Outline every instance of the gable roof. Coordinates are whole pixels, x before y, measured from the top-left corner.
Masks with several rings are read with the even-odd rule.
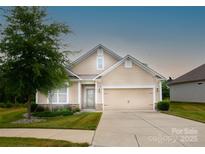
[[[67,68],[66,69],[67,73],[70,78],[72,79],[85,80],[93,80],[93,78],[98,74],[88,74],[78,75],[74,73],[70,70]]]
[[[118,61],[122,59],[122,57],[121,57],[111,50],[100,44],[98,45],[92,49],[81,56],[71,63],[71,65],[75,65],[81,62],[85,59],[89,57],[91,55],[96,52],[97,49],[102,48],[105,50],[103,51],[109,54],[117,60],[118,60]]]
[[[174,80],[170,81],[169,84],[170,85],[185,83],[200,81],[201,81],[205,80],[205,64],[204,64],[200,66],[185,74],[179,77]]]
[[[161,80],[166,80],[166,78],[161,75],[149,67],[145,64],[141,62],[133,57],[129,55],[126,56],[121,60],[113,65],[114,66],[109,67],[109,68],[98,75],[92,80],[94,80],[109,73],[110,72],[123,63],[125,60],[130,59],[138,66],[149,73],[150,73],[154,76],[160,79]]]
[[[72,77],[73,78],[81,79],[78,75],[74,73],[70,70],[67,68],[66,69],[68,76]]]

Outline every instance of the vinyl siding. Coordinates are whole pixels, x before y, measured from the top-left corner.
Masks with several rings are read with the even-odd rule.
[[[144,70],[138,66],[134,64],[132,68],[125,68],[123,63],[112,71],[107,74],[108,75],[103,76],[101,80],[97,85],[98,89],[100,89],[100,87],[111,86],[125,86],[144,85],[153,85],[156,87],[155,92],[156,96],[155,94],[156,102],[157,102],[160,100],[159,81],[155,79],[152,75]],[[102,90],[98,90],[97,101],[98,105],[99,104],[103,103],[102,96]]]
[[[117,62],[117,60],[115,59],[109,54],[105,52],[104,53],[104,70],[97,70],[96,64],[97,62],[97,52],[95,52],[86,59],[81,62],[72,68],[72,70],[74,73],[83,75],[84,74],[98,74],[102,72],[106,69],[113,65],[113,64]]]
[[[205,82],[191,82],[193,83],[188,83],[173,85],[170,86],[170,97],[171,101],[175,101],[190,102],[204,102],[205,104]],[[199,85],[198,83],[204,83]]]

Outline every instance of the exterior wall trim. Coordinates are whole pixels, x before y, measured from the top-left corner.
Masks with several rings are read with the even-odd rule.
[[[97,99],[98,101],[97,95],[98,95],[97,82],[95,82],[95,104],[97,104]]]
[[[80,109],[81,107],[81,84],[79,80],[78,82],[78,102]]]
[[[67,95],[68,99],[67,97],[67,103],[64,104],[70,104],[70,98],[69,87],[67,87]]]
[[[102,86],[102,88],[107,89],[115,89],[122,88],[120,89],[127,88],[155,88],[155,85],[119,85],[115,86]]]
[[[155,107],[156,99],[156,88],[153,88],[153,111],[155,111]]]
[[[47,92],[47,104],[51,104],[49,101],[49,96]]]
[[[101,95],[102,99],[101,97],[102,101],[102,108],[104,112],[104,88],[102,86],[102,97]]]
[[[38,104],[38,90],[36,93],[36,98],[35,96],[36,101],[35,99],[36,104]]]
[[[76,74],[71,71],[67,68],[66,69],[67,71],[78,78],[80,80],[82,79]]]

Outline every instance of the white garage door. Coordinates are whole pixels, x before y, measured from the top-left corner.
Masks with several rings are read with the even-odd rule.
[[[147,89],[104,89],[104,109],[107,110],[112,109],[110,110],[119,109],[139,109],[152,110],[153,108],[153,89],[149,88],[151,89],[145,88]]]

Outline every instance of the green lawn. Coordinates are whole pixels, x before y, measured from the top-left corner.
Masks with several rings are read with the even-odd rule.
[[[90,146],[86,143],[74,143],[66,141],[59,140],[47,139],[28,138],[13,137],[0,137],[0,147],[86,147]]]
[[[79,129],[94,130],[96,129],[100,119],[102,113],[98,112],[87,112],[81,113],[77,115],[61,116],[55,117],[43,118],[47,121],[38,122],[34,122],[29,124],[16,124],[11,122],[21,119],[23,114],[26,113],[26,109],[22,107],[17,107],[19,108],[0,108],[0,128],[48,128],[75,129]]]
[[[184,118],[191,119],[197,121],[204,122],[205,124],[205,104],[200,103],[178,102],[171,102],[170,104],[170,108],[168,112],[165,112],[172,115],[174,115],[179,116]]]

